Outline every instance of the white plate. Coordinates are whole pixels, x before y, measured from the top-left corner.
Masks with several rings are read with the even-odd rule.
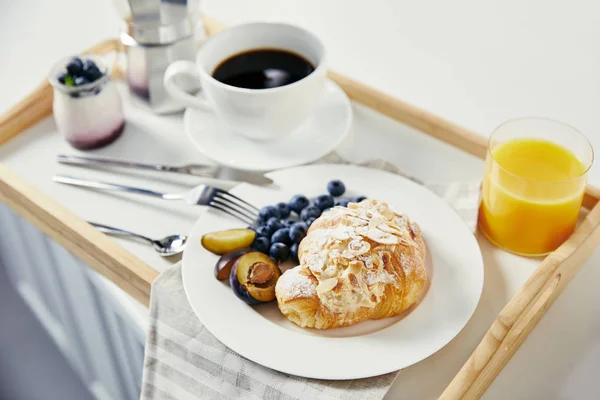
[[[300,328],[287,320],[279,311],[275,303],[251,307],[236,298],[226,282],[218,282],[214,276],[214,266],[218,257],[205,250],[200,244],[201,236],[207,232],[243,226],[239,223],[216,211],[209,210],[200,217],[193,230],[183,257],[183,281],[185,290],[193,310],[208,330],[227,346],[241,355],[257,363],[273,369],[298,376],[321,379],[354,379],[374,376],[402,369],[433,354],[455,337],[466,324],[477,306],[483,286],[483,261],[477,242],[460,217],[442,200],[426,189],[402,177],[381,171],[353,166],[335,165],[314,165],[273,172],[268,174],[281,189],[273,190],[242,184],[232,190],[235,194],[258,206],[287,201],[295,192],[311,196],[323,193],[327,182],[334,178],[342,179],[352,195],[364,194],[387,202],[399,211],[405,213],[420,225],[428,248],[428,261],[433,270],[428,291],[420,304],[408,315],[361,323],[351,327],[322,331]]]
[[[332,151],[339,145],[350,129],[352,118],[352,109],[348,97],[333,81],[327,80],[324,91],[314,115],[294,131],[280,139],[266,142],[256,141],[236,134],[227,129],[213,112],[198,109],[188,108],[184,115],[184,129],[189,139],[201,153],[222,165],[241,170],[267,171],[314,162]]]

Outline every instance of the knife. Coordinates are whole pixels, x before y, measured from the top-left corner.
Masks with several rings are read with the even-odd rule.
[[[208,178],[228,180],[229,181],[241,181],[259,185],[266,185],[274,182],[262,174],[257,172],[239,171],[212,165],[190,164],[176,166],[135,162],[107,158],[83,156],[61,155],[57,155],[57,161],[61,164],[95,166],[109,166],[158,171],[165,172],[179,173]]]

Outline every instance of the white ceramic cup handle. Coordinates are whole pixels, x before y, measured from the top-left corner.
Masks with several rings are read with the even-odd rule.
[[[197,66],[194,62],[186,60],[178,60],[169,65],[164,76],[163,83],[166,90],[171,96],[185,105],[191,107],[210,110],[212,109],[211,104],[202,92],[195,96],[187,93],[176,84],[175,79],[177,75],[184,74],[193,77],[200,83],[200,77]]]

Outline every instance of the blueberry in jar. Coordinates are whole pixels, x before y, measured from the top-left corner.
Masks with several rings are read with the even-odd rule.
[[[299,243],[306,235],[307,231],[307,227],[305,223],[301,222],[296,222],[289,230],[289,236],[292,242],[297,243]]]
[[[78,76],[74,78],[74,80],[75,86],[79,86],[84,85],[91,82],[85,77],[83,76]]]
[[[290,233],[289,228],[283,228],[278,230],[272,235],[271,240],[272,243],[278,243],[291,244]]]
[[[337,197],[343,195],[345,192],[345,187],[344,183],[340,180],[331,180],[327,185],[327,190],[331,195],[332,196]]]
[[[299,262],[298,253],[299,244],[298,243],[294,243],[290,248],[290,258],[295,262]]]
[[[289,205],[291,209],[299,215],[303,209],[309,206],[309,201],[307,197],[303,195],[296,195],[291,198]]]
[[[284,224],[285,227],[289,228],[294,225],[294,224],[298,222],[293,220],[292,220],[289,219],[285,221]]]
[[[321,214],[321,209],[315,206],[309,206],[302,210],[300,217],[303,221],[307,221],[310,219],[314,218],[314,219],[318,218]]]
[[[308,227],[310,227],[316,219],[317,218],[311,218],[305,221],[305,223],[306,223]]]
[[[352,202],[359,203],[367,198],[366,196],[358,196],[353,200],[354,201]]]
[[[87,59],[87,60],[83,62],[82,70],[85,71],[89,70],[91,68],[97,68],[97,67],[96,63],[92,60],[91,59]]]
[[[262,253],[267,254],[269,253],[269,250],[271,245],[270,240],[266,237],[261,236],[257,236],[251,246],[251,248]]]
[[[278,209],[280,214],[280,218],[284,219],[288,217],[289,217],[291,211],[290,207],[287,203],[281,202],[276,204],[277,209]]]
[[[67,64],[66,68],[68,73],[72,76],[77,76],[81,74],[83,67],[83,63],[81,59],[77,57],[76,57],[72,59]]]
[[[100,78],[103,74],[95,64],[86,68],[86,66],[89,62],[93,63],[93,61],[89,60],[84,63],[83,69],[82,76],[86,77],[90,82],[92,82]]]
[[[274,260],[280,262],[284,262],[288,259],[289,255],[289,249],[287,245],[282,243],[273,243],[270,248],[269,252],[269,256]]]
[[[58,81],[62,84],[65,84],[66,82],[67,77],[69,77],[69,75],[65,72],[60,72],[57,77]]]
[[[332,196],[324,194],[319,196],[315,198],[314,203],[314,205],[320,209],[320,210],[324,210],[330,208],[334,205],[334,199]]]
[[[270,205],[264,207],[259,210],[259,216],[262,220],[267,221],[272,217],[279,218],[280,216],[279,210],[274,206]]]

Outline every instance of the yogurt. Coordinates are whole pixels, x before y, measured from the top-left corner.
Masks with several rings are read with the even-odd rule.
[[[95,81],[77,86],[68,86],[60,82],[58,78],[59,74],[64,71],[68,62],[71,58],[65,59],[56,64],[50,73],[49,80],[54,89],[53,110],[53,115],[59,131],[72,146],[81,150],[99,148],[110,144],[122,134],[125,124],[121,100],[117,91],[115,82],[111,80],[107,65],[102,60],[95,57],[82,57],[82,59],[92,59],[101,71],[103,75]]]

